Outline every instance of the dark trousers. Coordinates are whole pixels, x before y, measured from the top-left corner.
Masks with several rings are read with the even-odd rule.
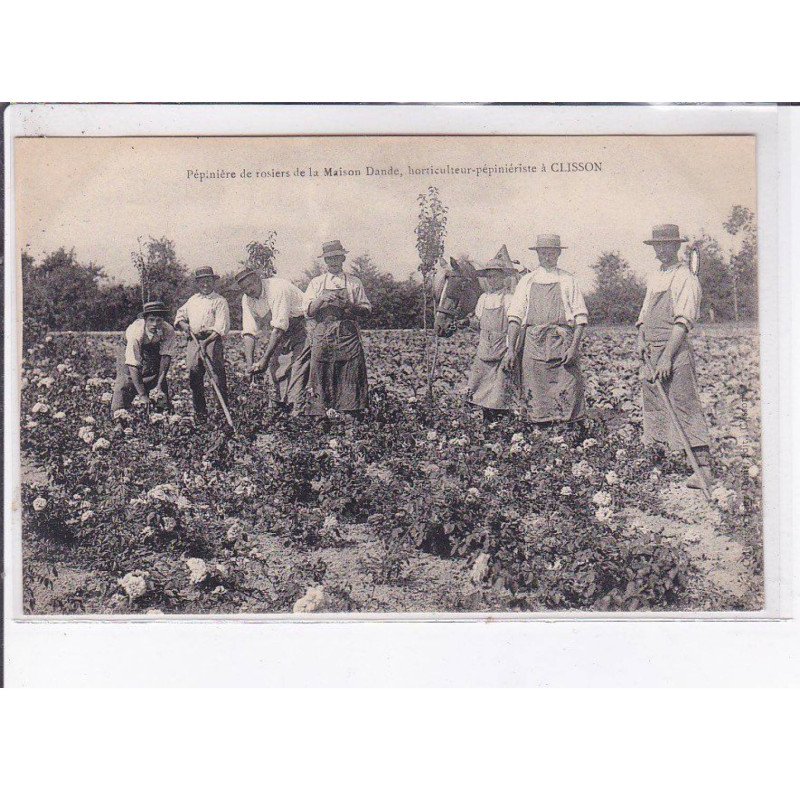
[[[204,378],[206,371],[199,349],[191,338],[187,345],[186,355],[189,374],[189,381],[195,415],[202,416],[207,416],[207,406],[204,388]],[[210,345],[206,345],[201,341],[199,345],[203,347],[213,370],[218,386],[226,404],[228,404],[227,385],[224,358],[224,348],[222,340],[217,338]]]

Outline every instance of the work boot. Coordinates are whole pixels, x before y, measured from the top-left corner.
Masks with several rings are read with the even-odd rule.
[[[699,490],[703,488],[703,484],[700,477],[696,472],[686,481],[686,487]],[[710,468],[707,466],[701,466],[700,468],[706,479],[706,482],[710,489],[713,484],[713,475]]]

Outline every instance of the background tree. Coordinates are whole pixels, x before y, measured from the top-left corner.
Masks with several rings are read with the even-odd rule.
[[[323,259],[315,258],[312,262],[310,266],[304,270],[303,275],[293,281],[302,291],[306,290],[311,280],[315,277],[324,274],[325,270]]]
[[[97,328],[100,309],[100,282],[105,276],[102,268],[92,263],[80,264],[73,249],[67,250],[62,247],[44,257],[38,265],[28,252],[21,253],[24,316],[35,318],[49,330],[92,330]]]
[[[174,310],[178,304],[178,300],[189,296],[193,291],[193,286],[189,272],[185,264],[177,256],[174,243],[166,237],[155,238],[151,236],[143,246],[141,238],[139,240],[139,250],[131,253],[131,259],[140,277],[141,297],[142,303],[152,300],[162,300],[166,305]]]
[[[738,251],[731,251],[728,263],[728,271],[730,278],[734,320],[739,321],[741,317],[756,318],[758,313],[758,283],[757,278],[758,268],[757,229],[754,212],[744,206],[734,205],[723,226],[729,234],[740,239]]]
[[[437,265],[444,254],[444,246],[446,231],[448,209],[441,201],[437,187],[429,187],[426,192],[418,195],[419,210],[418,221],[415,231],[417,239],[416,246],[420,260],[418,269],[422,274],[422,328],[427,329],[428,301],[428,291],[433,273]]]
[[[598,261],[592,265],[596,278],[594,290],[586,296],[590,319],[594,323],[633,323],[637,320],[645,292],[645,285],[633,272],[628,262],[617,252],[602,252]]]
[[[263,274],[273,265],[276,256],[279,252],[276,247],[277,231],[269,231],[264,242],[252,241],[246,246],[247,258],[239,262],[243,266],[255,269]]]

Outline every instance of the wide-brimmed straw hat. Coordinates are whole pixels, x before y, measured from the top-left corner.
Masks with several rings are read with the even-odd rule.
[[[167,310],[163,301],[151,301],[143,304],[143,309],[138,316],[138,318],[143,319],[149,316],[156,316],[167,317]]]
[[[650,245],[661,242],[687,242],[689,238],[681,237],[679,231],[679,226],[674,224],[661,224],[663,225],[654,226],[652,230],[652,239],[643,241],[645,244]]]
[[[260,273],[255,269],[251,267],[245,267],[237,273],[234,276],[235,281],[240,285],[246,280],[251,277],[256,277],[261,278]]]
[[[194,274],[194,279],[197,280],[207,277],[218,279],[219,276],[214,272],[212,267],[209,266],[199,267],[200,268],[195,269]]]
[[[566,247],[561,245],[560,235],[553,234],[537,235],[536,245],[527,249],[531,250],[548,249],[557,249],[562,250],[567,249]]]
[[[339,240],[332,240],[334,241],[325,242],[322,247],[322,253],[318,257],[322,258],[339,255],[346,255],[349,251],[345,250]]]

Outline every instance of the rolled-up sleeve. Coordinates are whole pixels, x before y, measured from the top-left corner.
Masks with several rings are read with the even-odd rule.
[[[671,285],[671,296],[673,308],[673,323],[682,323],[690,331],[695,324],[699,315],[701,299],[701,289],[698,278],[685,268],[676,274]]]
[[[221,336],[227,335],[230,329],[230,312],[228,303],[225,298],[221,297],[218,300],[214,309],[214,322],[211,329],[216,332]]]
[[[164,323],[166,328],[165,333],[160,345],[159,350],[160,355],[163,356],[175,357],[177,352],[177,337],[174,328]]]
[[[269,305],[271,314],[271,328],[283,331],[288,330],[291,317],[292,303],[291,288],[278,285],[274,295],[270,297]]]
[[[242,334],[256,336],[260,332],[260,327],[252,308],[251,302],[246,294],[242,296]]]
[[[371,311],[372,309],[371,303],[366,294],[365,290],[361,281],[353,283],[353,297],[355,305],[366,310]]]
[[[485,301],[486,293],[480,295],[477,302],[474,313],[474,316],[479,320],[481,319],[484,309],[485,305]]]
[[[180,323],[184,323],[188,322],[188,301],[185,303],[177,310],[174,324],[177,326]]]
[[[139,332],[139,326],[131,325],[126,331],[126,340],[125,363],[128,366],[141,367],[142,363],[141,348],[141,336]]]
[[[518,284],[511,299],[507,313],[509,321],[514,321],[521,324],[526,315],[527,309],[527,304],[531,281],[529,276],[524,276]]]
[[[570,275],[567,280],[565,288],[568,301],[566,305],[569,317],[569,321],[575,325],[588,324],[588,312],[582,292],[580,290],[574,277]]]

